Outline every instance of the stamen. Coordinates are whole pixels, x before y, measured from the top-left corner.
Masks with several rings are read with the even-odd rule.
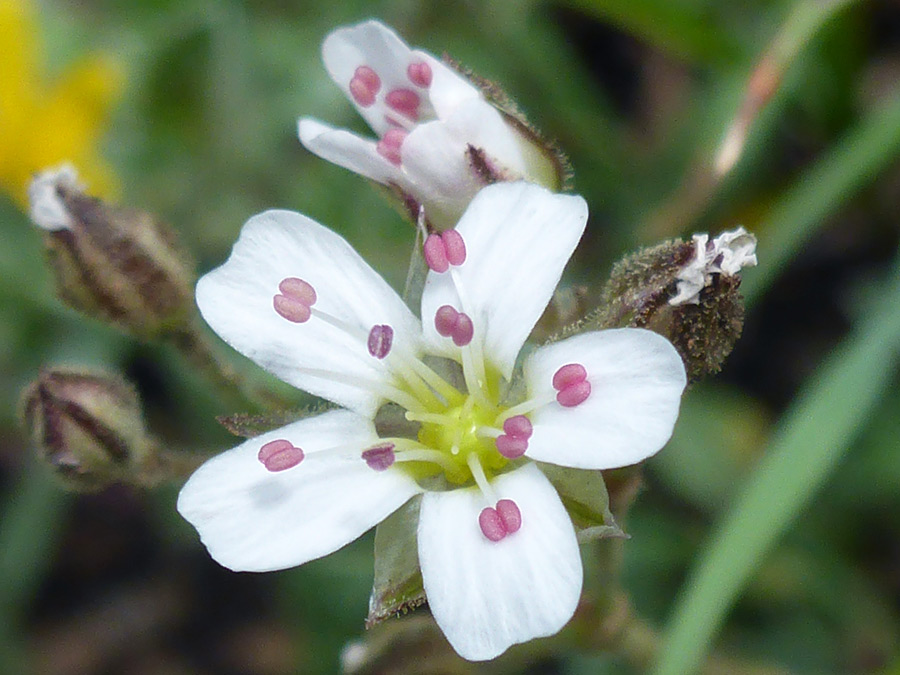
[[[401,88],[390,91],[387,95],[385,101],[390,108],[413,121],[418,120],[419,114],[420,97],[417,93],[410,89]]]
[[[423,248],[424,256],[429,269],[437,273],[445,273],[451,266],[458,266],[464,264],[466,257],[466,248],[462,236],[455,230],[449,230],[439,234],[435,233],[428,236],[425,241]]]
[[[590,396],[591,390],[591,384],[586,380],[570,386],[559,392],[556,397],[558,403],[564,407],[575,407],[582,403]]]
[[[369,353],[378,360],[383,359],[387,356],[391,349],[394,332],[391,326],[387,325],[376,325],[370,331],[367,344]]]
[[[591,393],[591,385],[587,379],[587,372],[583,365],[577,363],[573,363],[560,367],[552,378],[552,387],[558,391],[556,398],[557,402],[564,407],[574,407],[585,401]]]
[[[381,139],[376,143],[376,152],[396,166],[400,166],[402,162],[401,149],[402,145],[408,134],[407,131],[401,128],[392,128],[387,131]]]
[[[305,456],[302,449],[293,445],[290,441],[283,439],[279,439],[267,443],[262,446],[258,453],[258,458],[268,471],[273,472],[278,472],[289,469],[301,463]]]
[[[382,445],[376,446],[363,451],[361,455],[369,467],[376,471],[383,471],[392,466],[395,460],[395,444],[391,443],[387,443]]]
[[[506,434],[512,437],[526,440],[530,438],[533,432],[533,426],[529,419],[523,415],[517,415],[506,419],[503,423],[503,429]]]
[[[442,240],[446,253],[447,260],[451,265],[458,266],[464,264],[466,257],[466,249],[464,240],[458,231],[453,228],[442,233]]]
[[[448,305],[443,305],[436,311],[434,323],[435,323],[435,328],[440,335],[444,337],[451,337],[458,321],[459,314],[456,309]]]
[[[375,101],[376,95],[381,87],[381,82],[379,77],[373,69],[364,65],[359,67],[355,70],[354,75],[349,84],[349,89],[352,96],[356,103],[363,107],[371,106]]]
[[[424,88],[428,88],[431,84],[433,77],[433,73],[429,64],[425,62],[416,62],[410,64],[407,69],[407,75],[410,81],[417,86]]]
[[[525,454],[528,444],[526,439],[518,438],[507,435],[502,435],[496,438],[495,443],[498,453],[508,459],[515,459]]]
[[[434,233],[427,237],[423,246],[423,250],[426,263],[431,270],[437,273],[441,273],[445,272],[449,269],[449,265],[443,240],[439,234]]]
[[[512,500],[502,499],[497,502],[495,508],[487,507],[479,514],[479,525],[484,536],[492,542],[497,542],[518,531],[521,527],[522,522],[521,513],[516,503]]]
[[[276,312],[285,319],[294,323],[303,323],[309,320],[312,306],[317,300],[316,292],[310,284],[298,278],[290,277],[281,281],[279,285],[280,294],[273,296],[273,306]]]
[[[507,420],[513,417],[530,413],[542,407],[551,403],[555,400],[555,396],[545,396],[527,400],[508,409],[500,414],[495,421],[495,425],[502,425]]]
[[[481,530],[485,537],[490,541],[497,542],[506,537],[507,533],[502,518],[496,509],[489,507],[485,507],[481,512],[478,519]]]
[[[504,420],[503,429],[505,433],[496,437],[495,444],[498,451],[501,455],[509,459],[515,459],[525,454],[528,446],[528,439],[532,436],[533,428],[529,419],[522,415],[517,415]]]
[[[507,534],[512,534],[520,529],[522,522],[521,512],[517,505],[513,500],[507,499],[502,499],[496,503],[496,509],[501,519],[506,530]]]
[[[452,334],[452,339],[455,345],[462,347],[469,345],[472,341],[474,334],[474,324],[468,315],[464,313],[459,313],[457,322]]]
[[[395,453],[395,462],[426,462],[436,464],[442,468],[447,474],[451,474],[458,477],[461,473],[460,468],[445,452],[424,447],[416,449],[405,449]]]
[[[571,363],[560,367],[553,376],[552,383],[553,388],[560,391],[571,385],[585,380],[587,376],[587,372],[583,365],[576,363]]]
[[[476,453],[471,453],[466,458],[466,460],[476,484],[489,502],[496,503],[497,499],[496,495],[487,478]]]

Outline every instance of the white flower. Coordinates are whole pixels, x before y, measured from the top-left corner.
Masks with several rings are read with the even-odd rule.
[[[581,197],[559,195],[527,183],[501,183],[480,191],[454,230],[429,237],[424,248],[429,270],[421,306],[422,322],[340,236],[296,212],[268,211],[247,222],[228,262],[199,280],[196,297],[204,318],[228,343],[283,380],[345,407],[268,432],[208,461],[186,482],[177,509],[197,528],[212,557],[232,570],[263,571],[292,567],[330,553],[358,537],[414,497],[420,500],[417,546],[425,591],[434,617],[456,651],[468,660],[492,659],[513,644],[558,632],[572,616],[581,594],[582,570],[574,527],[556,491],[534,460],[583,469],[620,467],[641,461],[661,448],[672,432],[686,378],[681,360],[669,341],[644,329],[625,329],[585,333],[538,349],[524,359],[520,387],[508,387],[520,349],[544,309],[585,226],[588,208]],[[377,410],[389,402],[406,410],[406,419],[420,425],[414,437],[379,437],[373,420]],[[439,364],[451,367],[460,377],[441,378]],[[519,391],[518,400],[506,400],[511,390]]]
[[[535,136],[520,123],[511,120],[486,101],[479,89],[427,52],[410,49],[391,29],[376,21],[370,21],[333,31],[324,41],[322,50],[325,67],[379,138],[376,142],[304,117],[299,120],[299,137],[304,146],[316,155],[394,189],[414,218],[423,205],[431,225],[440,230],[453,227],[479,189],[492,181],[525,179],[555,189],[560,187],[558,160],[534,142]]]
[[[739,273],[743,267],[757,266],[756,245],[756,237],[741,227],[732,231],[726,231],[710,242],[708,234],[693,235],[695,250],[694,258],[681,269],[676,276],[676,295],[669,300],[670,305],[693,304],[699,303],[699,293],[711,284],[713,274],[723,274],[727,276],[733,276]]]

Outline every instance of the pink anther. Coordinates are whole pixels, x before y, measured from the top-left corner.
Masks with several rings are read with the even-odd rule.
[[[356,103],[363,107],[371,106],[375,102],[376,96],[381,87],[381,80],[375,71],[371,68],[367,66],[360,66],[355,70],[354,75],[349,84],[349,89],[352,96]]]
[[[437,310],[434,321],[437,332],[444,337],[451,337],[454,343],[460,347],[468,345],[472,340],[474,333],[474,326],[469,316],[464,313],[458,312],[452,306],[444,305]]]
[[[439,234],[432,234],[427,237],[423,247],[424,256],[429,269],[437,273],[443,273],[447,271],[450,265],[457,266],[463,264],[466,258],[466,248],[462,236],[455,230],[449,230]]]
[[[382,156],[392,163],[397,166],[401,165],[402,160],[401,149],[403,143],[408,134],[408,132],[400,128],[392,128],[386,132],[382,138],[376,143],[376,151]]]
[[[560,391],[574,384],[584,381],[587,377],[587,372],[583,365],[576,363],[572,363],[563,366],[557,370],[552,379],[552,385],[555,390]]]
[[[495,439],[495,444],[498,452],[504,457],[508,459],[515,459],[525,454],[528,446],[527,439],[519,438],[508,435],[501,435]]]
[[[478,519],[481,530],[485,537],[491,541],[496,542],[501,540],[506,537],[507,533],[502,518],[496,509],[489,507],[485,507],[481,512]]]
[[[503,429],[506,434],[514,438],[519,438],[526,440],[531,437],[533,430],[532,424],[526,416],[522,415],[518,415],[509,418],[503,422]]]
[[[313,287],[308,283],[298,278],[285,278],[279,285],[280,294],[273,296],[273,306],[276,312],[286,320],[296,323],[304,323],[310,318],[312,305],[316,302],[317,296]]]
[[[558,403],[564,407],[574,407],[584,402],[589,396],[591,392],[591,385],[589,381],[583,379],[583,381],[573,384],[559,391],[556,396]]]
[[[449,263],[447,256],[446,248],[442,238],[438,233],[428,235],[423,246],[423,251],[426,263],[431,270],[437,273],[445,273],[449,268]]]
[[[446,253],[446,257],[450,265],[458,266],[464,263],[466,258],[466,250],[465,243],[460,233],[453,228],[442,233],[442,240]]]
[[[502,499],[497,502],[496,508],[488,507],[482,510],[479,516],[479,524],[485,537],[491,541],[496,542],[502,540],[507,536],[516,532],[521,528],[522,522],[521,512],[514,500]]]
[[[395,461],[395,454],[394,450],[395,446],[392,442],[373,447],[362,452],[362,458],[370,468],[376,471],[383,471],[390,467]]]
[[[410,81],[417,86],[424,88],[428,88],[431,84],[433,77],[433,73],[429,63],[424,62],[415,62],[410,64],[407,69],[407,75]]]
[[[434,321],[436,330],[442,337],[451,337],[458,322],[459,313],[456,309],[449,305],[443,305],[436,312]]]
[[[512,534],[520,529],[522,522],[521,513],[517,505],[513,500],[507,499],[501,499],[496,503],[496,508],[507,534]]]
[[[457,323],[451,336],[453,341],[456,346],[461,347],[466,346],[471,343],[474,335],[474,325],[470,317],[464,313],[459,313]]]
[[[410,120],[414,121],[418,120],[419,114],[418,110],[420,103],[420,97],[416,92],[410,89],[400,88],[389,91],[384,100],[391,109],[403,115]]]
[[[258,458],[268,471],[273,472],[277,472],[289,469],[301,463],[305,456],[302,449],[293,445],[290,441],[283,439],[279,439],[267,443],[262,446],[258,453]]]
[[[392,344],[394,332],[391,326],[387,325],[376,325],[370,331],[367,344],[370,355],[378,359],[383,359],[389,354]]]

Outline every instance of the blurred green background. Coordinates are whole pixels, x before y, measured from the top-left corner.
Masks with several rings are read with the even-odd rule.
[[[574,188],[591,204],[590,228],[569,270],[570,280],[598,291],[616,258],[665,238],[744,225],[758,235],[760,267],[744,273],[748,312],[745,333],[721,374],[690,389],[672,443],[646,465],[643,489],[623,525],[632,537],[621,547],[625,588],[649,635],[647,643],[595,654],[574,642],[471,670],[542,673],[689,673],[709,653],[773,673],[900,673],[900,391],[896,388],[900,322],[900,164],[900,3],[880,1],[562,0],[303,2],[45,0],[28,6],[36,19],[35,55],[47,83],[65,77],[70,64],[102,52],[115,65],[121,81],[97,150],[109,164],[120,202],[153,212],[175,227],[203,273],[223,261],[246,218],[268,207],[295,208],[339,231],[399,290],[405,277],[413,231],[379,193],[354,175],[307,154],[296,139],[296,117],[302,113],[363,131],[363,124],[320,65],[320,42],[337,25],[377,16],[413,44],[454,58],[504,87],[537,126],[567,151],[575,170]],[[0,198],[0,672],[57,674],[338,673],[341,649],[362,635],[372,572],[371,535],[304,568],[267,575],[233,574],[215,565],[174,509],[177,486],[150,492],[119,486],[92,495],[66,494],[34,457],[16,416],[19,393],[46,365],[89,365],[126,374],[141,390],[149,426],[173,449],[214,451],[235,442],[213,419],[235,410],[170,348],[142,344],[77,315],[56,301],[37,233],[11,193]],[[747,128],[746,143],[732,169],[722,172],[721,142],[732,128]],[[250,363],[222,348],[222,354],[257,382],[270,383]]]

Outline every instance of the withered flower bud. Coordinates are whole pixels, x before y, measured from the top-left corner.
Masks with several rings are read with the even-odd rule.
[[[72,488],[87,490],[99,489],[117,481],[139,482],[139,476],[148,471],[154,462],[154,444],[146,432],[142,418],[140,402],[136,391],[126,382],[110,375],[60,369],[44,371],[23,393],[22,402],[23,418],[40,458]]]
[[[742,227],[710,240],[707,234],[694,235],[692,242],[676,240],[645,249],[625,257],[614,266],[611,277],[602,291],[599,307],[572,331],[622,327],[640,327],[652,330],[668,338],[682,355],[690,382],[717,372],[742,332],[745,306],[739,292],[741,268],[756,265],[755,238]]]
[[[44,230],[44,242],[55,277],[58,292],[62,300],[79,311],[114,325],[124,331],[143,338],[151,338],[185,325],[193,311],[193,276],[190,265],[176,243],[173,233],[147,213],[113,206],[85,194],[72,167],[65,166],[37,175],[29,188],[30,212],[32,221]]]

